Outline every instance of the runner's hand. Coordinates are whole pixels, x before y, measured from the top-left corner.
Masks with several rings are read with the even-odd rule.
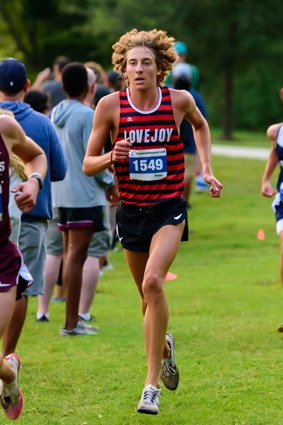
[[[112,160],[113,162],[117,162],[121,160],[125,159],[129,156],[129,152],[132,147],[132,145],[130,142],[130,138],[128,138],[125,140],[116,141],[115,146],[112,152]]]
[[[109,207],[111,208],[118,204],[119,202],[120,197],[118,187],[116,182],[115,186],[109,187],[106,188],[106,195],[107,199],[110,203]]]
[[[15,196],[15,200],[19,209],[23,212],[26,213],[32,210],[34,207],[36,203],[37,197],[39,190],[39,185],[37,179],[33,178],[25,182],[22,182],[16,185],[11,191],[13,193],[21,192],[20,194],[16,194]]]
[[[273,189],[269,181],[265,181],[267,182],[263,182],[262,185],[261,191],[262,195],[268,197],[272,197],[277,193],[276,190]]]
[[[221,191],[223,187],[223,185],[212,175],[210,175],[204,174],[204,180],[211,186],[209,190],[211,196],[215,198],[216,198],[220,197]]]

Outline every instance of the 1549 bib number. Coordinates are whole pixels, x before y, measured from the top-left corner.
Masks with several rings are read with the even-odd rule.
[[[158,149],[132,150],[130,150],[129,155],[129,159],[130,179],[146,181],[159,180],[165,178],[167,175],[167,157],[165,148]]]

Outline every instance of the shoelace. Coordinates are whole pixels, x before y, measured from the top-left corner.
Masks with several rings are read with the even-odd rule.
[[[77,327],[84,330],[88,329],[83,320],[79,318],[77,325]]]
[[[156,403],[156,398],[158,401],[158,396],[161,395],[161,389],[154,390],[150,389],[145,389],[143,395],[143,397],[144,401],[145,401],[152,404],[152,403]]]
[[[163,375],[168,376],[177,374],[176,373],[176,368],[172,367],[171,365],[171,361],[169,360],[164,360],[162,363],[162,369]]]
[[[2,397],[5,401],[7,403],[15,402],[15,400],[19,397],[19,393],[18,388],[13,381],[11,384],[6,384],[5,386],[2,382]]]
[[[97,331],[100,329],[97,327],[95,327],[91,325],[87,325],[83,320],[79,318],[79,320],[77,324],[77,327],[84,330]]]

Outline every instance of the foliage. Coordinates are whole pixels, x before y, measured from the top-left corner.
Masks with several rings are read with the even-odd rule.
[[[19,49],[23,54],[28,67],[34,70],[39,70],[48,65],[52,64],[55,56],[63,54],[69,56],[74,60],[85,60],[84,49],[88,50],[93,46],[93,41],[88,35],[82,31],[84,23],[87,21],[89,14],[89,0],[58,1],[54,0],[43,3],[33,0],[2,0],[0,6],[0,11],[10,33],[13,37]]]
[[[9,56],[17,49],[22,54],[29,70],[37,71],[52,64],[55,56],[63,54],[67,55],[73,60],[85,61],[92,60],[102,64],[107,70],[111,67],[112,46],[121,35],[133,28],[149,30],[155,27],[164,29],[171,35],[187,44],[189,51],[188,61],[198,66],[201,74],[201,91],[209,109],[211,123],[215,126],[222,126],[226,135],[230,137],[232,128],[241,128],[263,130],[270,124],[281,120],[282,108],[279,103],[278,92],[282,85],[281,60],[283,50],[281,17],[283,10],[282,0],[271,0],[267,2],[259,2],[255,0],[154,0],[144,0],[140,2],[132,0],[53,0],[43,3],[33,0],[0,0],[0,17],[0,35],[5,21],[10,35],[16,44]],[[4,40],[6,52],[8,39]]]

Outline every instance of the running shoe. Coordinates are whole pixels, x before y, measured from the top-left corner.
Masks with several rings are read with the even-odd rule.
[[[196,188],[195,188],[197,193],[204,192],[205,192],[209,191],[209,187],[210,187],[205,181],[202,175],[200,174],[196,176],[195,179]]]
[[[67,329],[63,327],[61,327],[60,332],[60,336],[71,336],[90,335],[96,335],[99,328],[91,326],[92,325],[86,325],[80,318],[79,320],[76,327],[70,330]]]
[[[82,315],[79,315],[79,318],[85,322],[95,322],[96,320],[95,315],[94,317],[91,313],[89,319],[85,319]]]
[[[65,302],[65,298],[64,297],[62,298],[58,298],[54,296],[52,299],[52,302]]]
[[[161,366],[160,377],[163,382],[163,383],[167,389],[172,390],[172,391],[177,389],[179,381],[179,372],[174,360],[174,354],[175,340],[172,334],[167,334],[166,339],[169,345],[170,349],[170,355],[169,359],[163,360],[162,361]]]
[[[279,332],[283,332],[283,323],[282,323],[278,325],[276,330]]]
[[[114,270],[114,266],[112,264],[108,263],[106,264],[102,267],[103,272],[104,271],[110,271]]]
[[[1,397],[1,403],[3,411],[7,418],[14,420],[19,417],[22,411],[23,405],[23,397],[21,392],[18,386],[18,376],[19,370],[21,366],[20,360],[16,354],[10,354],[4,358],[4,361],[8,361],[12,366],[15,372],[15,377],[12,383],[8,384],[4,384],[1,380],[1,387],[0,391]]]
[[[100,329],[99,327],[95,327],[91,325],[86,324],[80,317],[77,325],[77,327],[82,327],[80,328],[86,329],[84,328],[94,331],[99,331]]]
[[[36,322],[49,322],[49,317],[48,319],[47,315],[43,314],[39,316],[37,314],[36,318]]]
[[[161,394],[161,389],[158,389],[152,385],[149,385],[144,388],[137,410],[139,413],[156,415],[157,413],[158,415],[159,405],[159,397]]]

